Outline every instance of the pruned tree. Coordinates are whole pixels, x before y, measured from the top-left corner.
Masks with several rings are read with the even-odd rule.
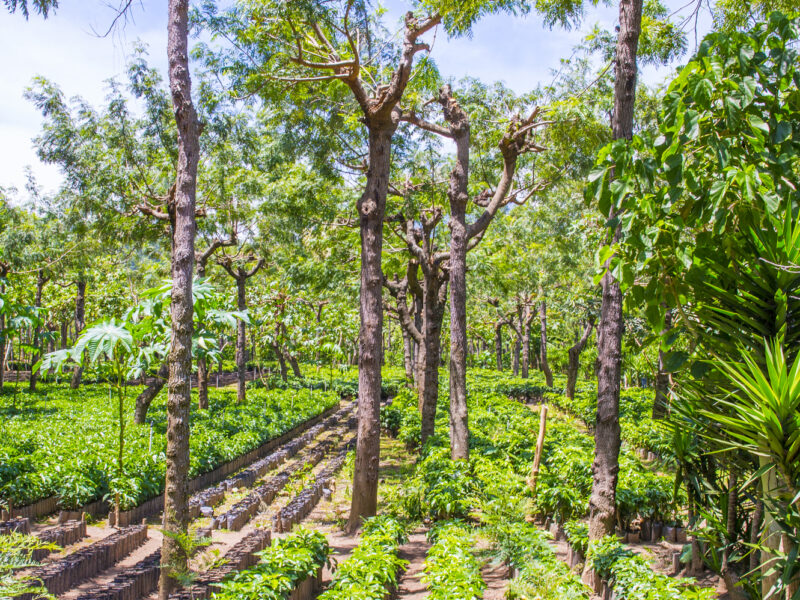
[[[233,255],[224,254],[216,258],[216,262],[221,266],[236,283],[237,301],[237,308],[241,313],[247,310],[246,284],[248,279],[256,275],[266,262],[263,258],[256,257],[253,253],[240,251]],[[236,357],[237,375],[237,402],[243,403],[246,399],[246,374],[247,352],[246,324],[243,319],[239,319],[237,325]]]

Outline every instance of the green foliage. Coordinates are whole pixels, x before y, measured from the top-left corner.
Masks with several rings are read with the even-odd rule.
[[[43,549],[58,551],[59,547],[54,544],[42,542],[38,537],[12,532],[0,536],[0,595],[4,600],[18,597],[31,593],[42,599],[55,599],[50,593],[33,578],[29,576],[18,576],[15,572],[39,564],[31,558],[35,550]]]
[[[388,516],[380,516],[365,520],[362,527],[363,531],[361,541],[348,559],[340,564],[328,589],[319,596],[319,600],[384,600],[389,590],[396,587],[400,571],[404,568],[407,562],[397,557],[398,548],[406,540],[405,527],[400,521]]]
[[[634,554],[620,543],[618,539],[612,536],[608,536],[601,539],[590,542],[587,555],[587,564],[602,578],[608,581],[617,596],[632,600],[709,600],[717,596],[712,588],[697,588],[692,579],[676,579],[656,573],[646,559],[640,555]]]
[[[430,599],[435,600],[478,600],[482,598],[485,585],[481,575],[481,565],[472,552],[474,538],[463,525],[456,522],[441,523],[431,530],[429,536],[434,542],[427,554],[422,581],[430,591]]]
[[[101,385],[84,385],[77,391],[63,385],[45,385],[36,395],[24,394],[24,408],[13,408],[10,396],[0,396],[2,442],[0,446],[0,498],[19,507],[51,495],[59,496],[62,508],[77,508],[101,497],[109,491],[116,476],[116,440],[106,432],[117,422],[116,408],[109,398],[109,388]],[[246,403],[236,404],[235,390],[210,388],[209,393],[209,411],[194,410],[191,415],[190,476],[195,477],[243,454],[336,404],[339,396],[331,392],[300,390],[291,392],[258,390],[248,394]],[[138,426],[132,423],[133,393],[142,389],[133,387],[125,402],[125,471],[119,488],[124,511],[159,494],[163,489],[166,437],[165,392],[155,399],[149,414],[153,432],[151,446],[149,425]]]
[[[287,537],[275,540],[273,544],[258,555],[262,558],[256,566],[237,573],[231,578],[218,585],[220,590],[211,597],[215,600],[287,600],[295,587],[309,577],[313,577],[329,560],[331,549],[324,535],[320,532],[299,528]]]

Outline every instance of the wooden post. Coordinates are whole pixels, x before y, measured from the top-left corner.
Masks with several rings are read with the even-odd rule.
[[[540,420],[538,436],[534,462],[528,483],[533,498],[535,499],[536,488],[536,484],[540,468],[540,464],[546,429],[546,423],[548,408],[546,404],[542,404],[540,411]]]

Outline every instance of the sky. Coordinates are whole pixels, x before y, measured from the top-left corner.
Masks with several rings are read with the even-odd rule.
[[[120,0],[61,0],[59,9],[46,20],[35,14],[27,21],[19,14],[10,14],[0,7],[0,56],[4,57],[0,81],[0,187],[25,189],[28,168],[45,192],[56,191],[62,179],[57,167],[39,162],[31,141],[40,131],[42,120],[40,113],[23,95],[35,76],[43,76],[58,84],[68,98],[79,95],[93,105],[102,105],[107,91],[107,81],[112,78],[124,79],[125,65],[134,43],[141,40],[149,47],[151,64],[166,74],[166,2],[162,0],[136,0],[126,20],[117,24],[110,35],[103,36],[112,24]],[[602,6],[587,12],[582,28],[569,31],[547,28],[533,15],[517,18],[504,15],[489,16],[479,21],[470,38],[448,39],[443,31],[437,31],[432,53],[443,75],[458,78],[468,75],[487,81],[501,81],[520,94],[552,80],[552,72],[595,24],[612,30],[617,20],[617,7]],[[397,23],[410,4],[401,0],[383,0],[388,11],[387,24]],[[664,80],[672,70],[668,68],[646,68],[640,78],[653,85]],[[665,0],[668,6],[680,7],[686,0]],[[700,24],[701,33],[708,28],[706,20]]]

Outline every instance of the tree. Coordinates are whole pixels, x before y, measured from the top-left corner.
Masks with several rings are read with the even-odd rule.
[[[780,340],[788,362],[794,362],[800,331],[796,326],[800,306],[796,297],[799,230],[795,222],[799,195],[793,182],[798,169],[797,106],[788,100],[796,95],[798,22],[777,14],[749,33],[714,34],[705,39],[693,60],[679,73],[662,102],[657,138],[645,133],[634,137],[632,144],[616,143],[603,150],[586,195],[627,216],[612,268],[627,287],[632,301],[642,304],[654,331],[663,330],[667,311],[672,310],[694,349],[695,361],[683,350],[672,350],[665,359],[667,370],[676,372],[686,363],[692,368],[680,378],[680,393],[674,401],[675,425],[695,433],[701,452],[726,451],[734,464],[737,451],[750,455],[738,469],[743,478],[766,475],[755,466],[764,457],[753,449],[752,437],[729,436],[730,426],[743,415],[729,403],[731,395],[741,400],[743,410],[751,412],[755,400],[763,416],[776,412],[775,385],[757,398],[742,388],[742,371],[732,386],[730,370],[720,366],[746,361],[771,374],[782,371],[775,359],[779,352],[764,345],[764,340]],[[797,548],[797,536],[779,525],[793,519],[794,510],[779,500],[782,493],[767,479],[756,492],[765,509],[763,529],[763,540],[761,592],[765,596],[775,588],[791,597],[793,582],[792,560],[781,561],[782,533],[789,532],[789,545]],[[780,455],[785,442],[780,436],[792,425],[779,419],[772,451]],[[751,435],[761,432],[758,416],[752,414]],[[712,499],[699,497],[709,519]],[[713,488],[715,476],[708,476],[702,483]],[[786,568],[782,574],[773,569],[774,562]],[[784,459],[770,455],[776,465]],[[722,438],[725,443],[707,443]]]
[[[164,536],[161,555],[162,567],[159,583],[159,600],[167,600],[175,585],[172,573],[186,568],[188,558],[175,537],[186,533],[188,522],[189,419],[191,401],[191,381],[193,314],[192,291],[193,264],[195,251],[195,216],[197,169],[199,158],[199,133],[197,117],[191,95],[188,40],[188,0],[168,0],[168,46],[169,80],[178,135],[178,155],[175,191],[171,208],[172,238],[172,280],[171,315],[172,331],[168,381],[166,472],[164,511]]]
[[[256,275],[266,262],[263,258],[256,258],[255,255],[240,252],[235,255],[224,254],[217,258],[217,263],[224,268],[227,273],[236,282],[237,300],[237,307],[240,312],[247,311],[246,288],[246,283],[248,279]],[[247,351],[246,324],[244,320],[240,319],[237,326],[236,356],[237,374],[237,402],[244,402],[246,398],[246,373]],[[256,262],[253,266],[248,269],[246,264]]]
[[[621,348],[623,333],[623,299],[619,282],[606,266],[606,271],[601,281],[602,299],[597,331],[598,364],[597,417],[595,431],[595,455],[592,467],[593,479],[590,501],[589,537],[592,541],[613,533],[616,521],[616,490],[619,467],[620,434],[619,405],[621,374]],[[637,55],[641,28],[643,0],[619,0],[619,28],[614,64],[615,86],[611,129],[614,140],[628,140],[632,138],[637,78]],[[592,583],[595,591],[599,591],[600,583],[598,576],[585,568],[584,580]],[[604,214],[611,222],[619,218],[619,213],[615,211]],[[620,237],[616,230],[613,234],[614,241]]]

